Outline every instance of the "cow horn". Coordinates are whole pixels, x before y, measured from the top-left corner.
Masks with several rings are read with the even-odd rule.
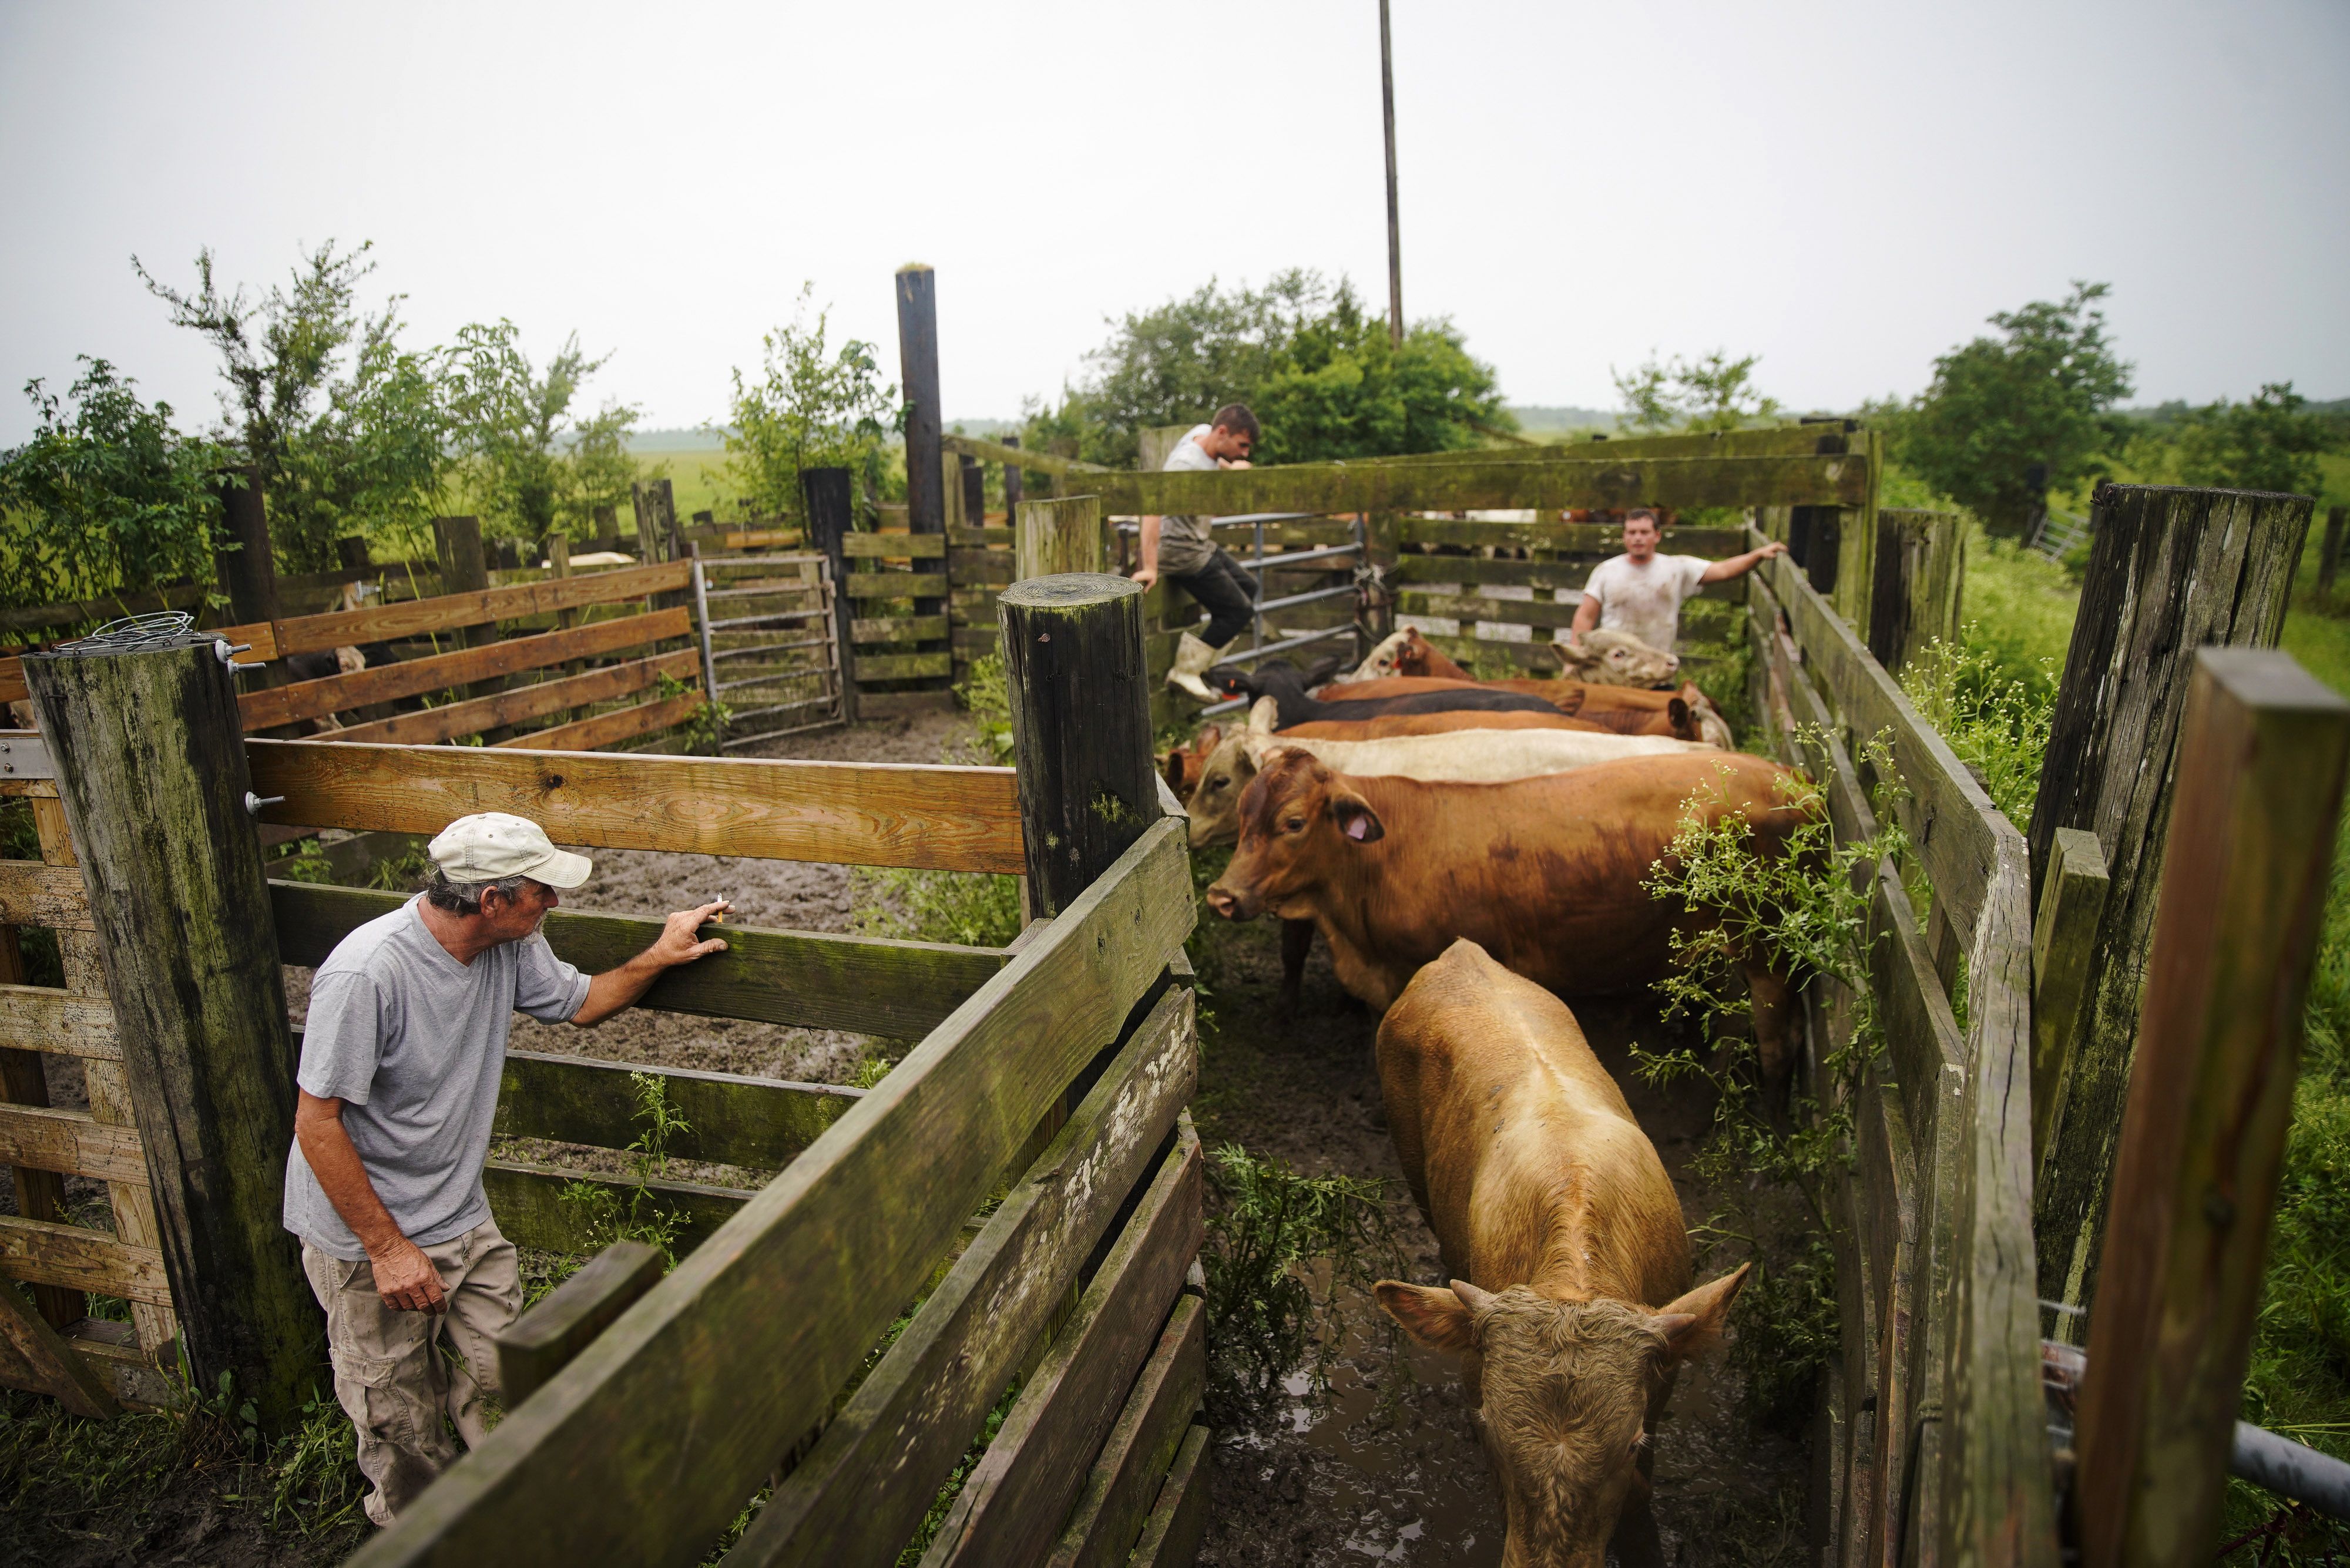
[[[1464,1281],[1454,1279],[1449,1282],[1450,1287],[1463,1305],[1473,1311],[1483,1310],[1494,1302],[1492,1294]]]

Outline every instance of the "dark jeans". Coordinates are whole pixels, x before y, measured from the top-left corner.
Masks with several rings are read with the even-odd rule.
[[[1250,627],[1259,587],[1254,578],[1241,567],[1228,553],[1220,547],[1204,566],[1195,572],[1167,574],[1206,608],[1211,616],[1201,639],[1211,647],[1221,649]]]

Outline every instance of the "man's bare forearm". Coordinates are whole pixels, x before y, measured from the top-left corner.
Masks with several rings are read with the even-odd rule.
[[[371,1182],[340,1117],[340,1101],[324,1101],[304,1091],[297,1107],[296,1132],[303,1155],[330,1203],[371,1257],[405,1239]]]
[[[657,961],[649,948],[618,968],[592,976],[588,998],[570,1021],[576,1026],[589,1027],[636,1003],[669,965]]]
[[[1571,633],[1578,642],[1582,635],[1597,628],[1602,612],[1600,601],[1586,592],[1578,602],[1571,627]]]

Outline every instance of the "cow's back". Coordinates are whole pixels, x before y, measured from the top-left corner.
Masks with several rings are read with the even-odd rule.
[[[1305,722],[1279,732],[1284,737],[1342,740],[1362,740],[1407,735],[1428,735],[1468,731],[1548,729],[1594,733],[1606,732],[1604,726],[1552,711],[1470,711],[1421,713],[1387,714],[1366,720],[1326,720]]]
[[[1512,972],[1474,943],[1462,939],[1419,971],[1381,1023],[1376,1052],[1389,1126],[1406,1175],[1441,1245],[1449,1270],[1491,1291],[1541,1281],[1570,1291],[1647,1303],[1672,1300],[1689,1285],[1690,1262],[1684,1220],[1669,1177],[1616,1085],[1593,1054],[1571,1010],[1544,989]]]
[[[1316,909],[1344,984],[1376,1007],[1390,1003],[1417,970],[1463,937],[1508,968],[1565,996],[1611,994],[1654,982],[1669,964],[1669,932],[1684,916],[1678,907],[1649,896],[1643,886],[1679,830],[1689,802],[1707,822],[1734,812],[1753,824],[1762,851],[1772,854],[1801,817],[1789,805],[1791,774],[1765,758],[1708,749],[1673,755],[1633,758],[1507,784],[1444,784],[1380,776],[1342,776],[1340,782],[1367,800],[1383,823],[1383,837],[1346,851],[1350,859]]]

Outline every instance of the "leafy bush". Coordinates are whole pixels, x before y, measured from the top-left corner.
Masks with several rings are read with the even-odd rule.
[[[25,387],[39,421],[32,441],[0,456],[0,604],[26,607],[145,592],[169,581],[213,582],[221,514],[211,475],[227,458],[221,447],[178,432],[168,403],[146,404],[106,360],[83,358],[84,370],[68,389],[71,411],[36,378]]]
[[[828,311],[818,311],[812,327],[804,324],[814,286],[804,285],[793,322],[763,337],[763,373],[754,381],[734,369],[730,428],[723,439],[729,456],[726,472],[754,511],[771,516],[802,512],[801,472],[811,466],[843,466],[860,471],[869,486],[879,486],[881,451],[889,435],[904,427],[895,388],[882,385],[877,346],[852,338],[828,353]]]
[[[1201,1260],[1206,1278],[1205,1313],[1210,1361],[1205,1404],[1214,1425],[1251,1425],[1288,1376],[1303,1366],[1315,1386],[1322,1386],[1341,1343],[1336,1315],[1338,1293],[1345,1288],[1367,1289],[1377,1277],[1397,1271],[1400,1259],[1386,1214],[1382,1182],[1343,1176],[1305,1177],[1277,1158],[1253,1157],[1235,1143],[1213,1149],[1208,1161],[1209,1218]],[[1309,1276],[1326,1262],[1327,1274],[1318,1293]]]

